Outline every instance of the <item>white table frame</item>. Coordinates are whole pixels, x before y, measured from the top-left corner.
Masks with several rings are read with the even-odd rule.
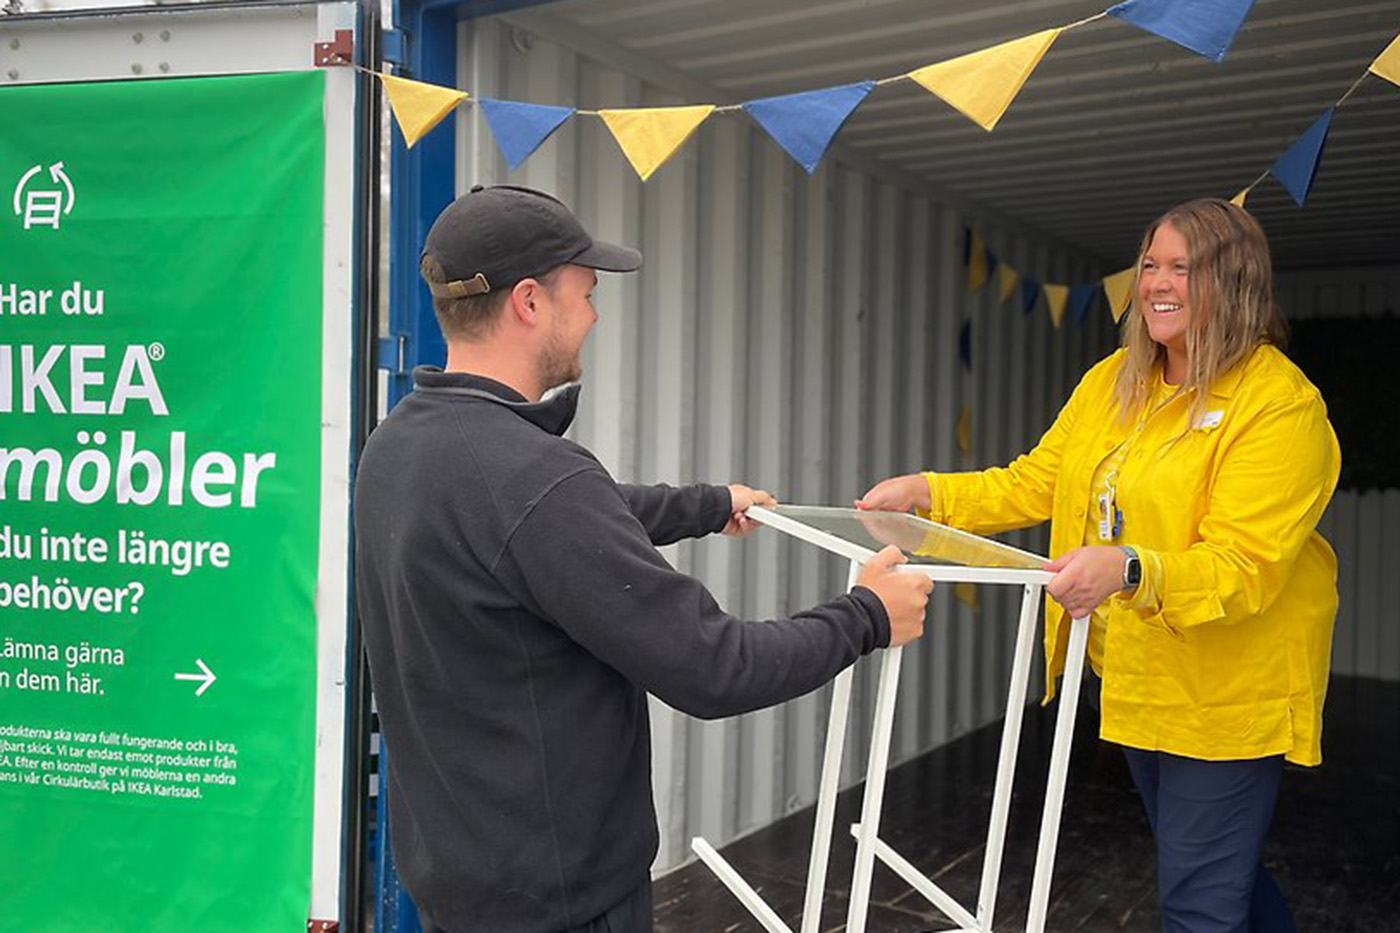
[[[1023,595],[978,900],[974,914],[877,837],[893,724],[902,647],[886,650],[882,657],[860,823],[850,827],[856,839],[856,857],[845,933],[865,933],[874,863],[878,858],[967,933],[991,933],[1003,859],[1012,788],[1042,591],[1052,574],[1038,570],[909,563],[902,571],[924,573],[934,581],[1022,585]],[[1025,933],[1043,933],[1088,635],[1088,617],[1073,619],[1054,735]],[[840,673],[834,681],[800,933],[818,933],[829,858],[840,769],[850,703],[853,665]],[[851,560],[848,589],[856,583],[862,565],[876,552],[771,510],[753,506],[747,514],[759,522]],[[694,837],[691,848],[770,933],[794,933],[770,906],[705,839]]]

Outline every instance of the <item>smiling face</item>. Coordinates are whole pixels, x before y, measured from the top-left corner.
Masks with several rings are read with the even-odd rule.
[[[1285,347],[1288,329],[1272,293],[1272,268],[1266,235],[1257,220],[1244,210],[1218,198],[1192,200],[1171,209],[1148,226],[1139,251],[1131,312],[1122,319],[1122,343],[1127,355],[1114,387],[1120,414],[1128,418],[1150,399],[1160,378],[1184,388],[1192,398],[1192,419],[1204,415],[1211,385],[1247,358],[1261,342]]]
[[[1169,221],[1158,226],[1144,255],[1138,277],[1138,305],[1151,339],[1167,350],[1167,377],[1169,381],[1184,372],[1187,348],[1187,333],[1196,310],[1192,306],[1189,284],[1191,271],[1188,245],[1182,233]]]

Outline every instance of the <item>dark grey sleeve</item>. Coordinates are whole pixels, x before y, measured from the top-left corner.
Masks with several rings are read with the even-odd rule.
[[[783,702],[819,687],[861,656],[889,643],[889,623],[882,602],[864,587],[789,618],[763,622],[741,620],[724,612],[700,582],[673,569],[657,551],[617,486],[601,469],[574,473],[541,497],[513,534],[497,576],[517,579],[522,601],[558,625],[589,652],[671,706],[704,719],[729,716]]]
[[[722,530],[730,517],[731,499],[728,487],[703,484],[679,487],[662,484],[652,485],[617,484],[616,488],[632,513],[642,525],[653,545],[662,546],[684,539],[700,537]]]

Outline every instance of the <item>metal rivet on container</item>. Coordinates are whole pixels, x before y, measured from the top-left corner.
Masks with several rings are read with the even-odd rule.
[[[171,34],[169,30],[161,30],[160,37],[162,41],[169,41],[171,37]]]
[[[133,39],[134,43],[139,44],[144,41],[144,34],[139,32],[138,32],[133,35]]]
[[[159,67],[160,71],[164,73],[168,73],[171,69],[170,63],[166,62],[160,62]]]
[[[20,76],[19,70],[15,69],[10,69],[8,72],[8,77],[12,80],[18,80]]]
[[[138,75],[143,73],[143,66],[139,63],[134,63],[131,67],[132,72]]]
[[[20,48],[21,44],[19,38],[12,38],[9,43],[11,49],[16,50]]]

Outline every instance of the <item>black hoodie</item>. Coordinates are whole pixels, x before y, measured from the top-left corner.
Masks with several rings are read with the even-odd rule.
[[[864,654],[889,643],[888,619],[878,598],[864,587],[785,621],[747,622],[726,614],[700,582],[671,568],[655,546],[719,531],[730,516],[730,493],[722,486],[667,487],[618,485],[589,451],[563,437],[577,406],[577,386],[534,405],[500,382],[422,367],[414,372],[415,389],[370,436],[358,466],[354,511],[358,604],[389,761],[391,837],[399,874],[418,905],[435,924],[452,933],[555,933],[597,917],[645,881],[659,841],[651,795],[647,692],[691,715],[713,719],[764,707],[810,692]]]

